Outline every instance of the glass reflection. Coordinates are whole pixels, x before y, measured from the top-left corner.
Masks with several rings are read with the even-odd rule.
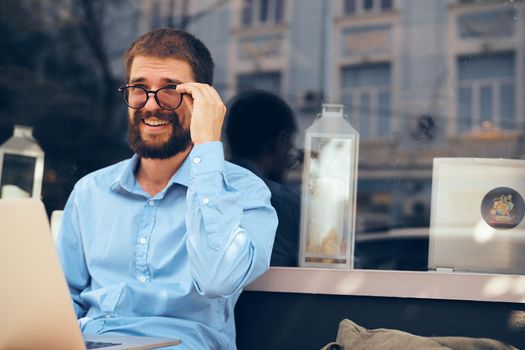
[[[433,163],[435,158],[495,158],[524,159],[525,153],[523,138],[525,107],[525,7],[523,1],[497,0],[462,1],[352,0],[317,1],[285,0],[148,0],[88,1],[6,0],[0,30],[4,39],[0,85],[0,144],[9,138],[15,124],[33,126],[35,138],[46,152],[46,160],[42,196],[49,211],[61,209],[74,184],[82,175],[130,156],[125,141],[126,112],[115,90],[124,78],[121,59],[123,52],[138,35],[155,27],[169,26],[187,29],[203,39],[216,59],[216,87],[225,101],[246,90],[261,89],[280,95],[292,109],[297,119],[297,136],[293,147],[304,149],[304,131],[313,122],[322,102],[343,103],[351,122],[361,135],[357,192],[355,267],[371,269],[427,270],[432,205]],[[298,167],[289,171],[281,182],[300,191],[303,168]],[[523,222],[513,229],[522,230]]]

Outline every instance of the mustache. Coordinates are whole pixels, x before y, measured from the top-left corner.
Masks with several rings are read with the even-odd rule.
[[[134,123],[138,123],[143,119],[151,118],[153,117],[162,120],[168,121],[174,123],[179,123],[179,116],[175,111],[159,110],[154,111],[150,111],[143,109],[140,110],[137,110],[134,114]]]

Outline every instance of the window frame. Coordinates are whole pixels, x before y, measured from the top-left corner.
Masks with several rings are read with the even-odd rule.
[[[525,304],[525,275],[513,275],[427,271],[423,272],[409,271],[374,270],[356,270],[305,268],[270,267],[268,272],[246,287],[245,290],[270,292],[365,296],[429,299],[516,303]]]

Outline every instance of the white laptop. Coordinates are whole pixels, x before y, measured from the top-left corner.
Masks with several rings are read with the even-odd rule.
[[[429,250],[429,269],[441,271],[462,271],[486,273],[508,273],[525,274],[525,222],[524,217],[525,207],[524,203],[525,193],[525,160],[473,158],[436,158],[433,165],[431,215]]]
[[[49,224],[44,206],[40,201],[31,199],[0,199],[0,236],[2,240],[0,246],[0,278],[1,282],[0,293],[0,350],[9,349],[24,349],[83,350],[87,347],[107,350],[126,349],[154,349],[179,344],[180,339],[166,339],[124,336],[91,336],[83,338],[78,325],[68,290],[51,235]]]

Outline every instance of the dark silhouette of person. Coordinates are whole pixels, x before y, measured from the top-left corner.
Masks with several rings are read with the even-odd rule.
[[[251,90],[235,96],[228,104],[225,132],[231,156],[230,161],[251,171],[263,179],[272,193],[271,204],[276,210],[279,221],[270,263],[273,266],[298,266],[298,261],[300,213],[300,194],[284,183],[286,171],[300,159],[294,152],[295,148],[293,142],[297,131],[297,127],[292,110],[283,99],[272,93],[260,90]]]

